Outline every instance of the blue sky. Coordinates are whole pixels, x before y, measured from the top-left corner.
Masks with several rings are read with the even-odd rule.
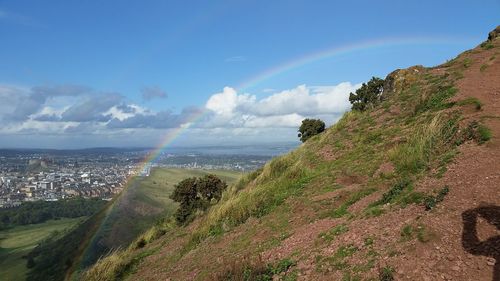
[[[118,1],[0,1],[0,103],[0,116],[3,127],[0,147],[52,147],[155,145],[164,135],[191,120],[186,114],[195,111],[210,111],[187,131],[173,145],[192,145],[218,143],[241,143],[295,141],[296,123],[303,117],[322,116],[331,124],[348,108],[345,102],[347,92],[372,76],[384,76],[392,70],[417,64],[434,65],[449,59],[484,40],[488,32],[500,23],[500,1],[441,1]],[[320,51],[375,40],[396,40],[413,38],[413,43],[384,45],[326,57],[276,73],[243,89],[239,88],[241,84],[265,71]],[[309,111],[295,110],[293,104],[299,101],[318,102],[318,95],[326,95],[339,106],[324,109],[312,104]],[[262,106],[275,107],[280,114],[254,109]],[[282,132],[279,136],[257,137],[267,131]],[[232,108],[231,113],[220,108]]]

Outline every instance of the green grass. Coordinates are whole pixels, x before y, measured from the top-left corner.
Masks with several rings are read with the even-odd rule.
[[[3,280],[24,280],[27,271],[26,264],[26,260],[21,257],[27,254],[41,241],[49,236],[56,231],[59,232],[72,227],[83,220],[85,218],[63,218],[65,219],[53,220],[38,224],[19,226],[6,230],[0,231],[0,275]]]
[[[414,228],[410,225],[405,225],[401,230],[400,235],[401,237],[401,241],[408,241],[412,239],[414,235]]]
[[[382,281],[391,281],[395,280],[394,275],[395,269],[389,266],[387,266],[385,267],[380,269],[379,272],[379,280]]]
[[[347,258],[351,256],[356,252],[358,251],[358,248],[351,244],[347,245],[344,245],[339,247],[335,253],[331,256],[326,258],[325,261],[333,266],[336,270],[341,270],[345,269],[349,267],[349,264],[344,260]]]
[[[374,243],[374,238],[372,237],[366,237],[364,240],[364,245],[367,246],[372,246]]]
[[[389,203],[394,203],[399,196],[406,190],[411,188],[412,186],[412,182],[407,179],[403,179],[396,183],[390,190],[383,194],[381,199],[377,201],[376,201],[375,205],[383,205]]]
[[[422,99],[415,108],[415,114],[426,112],[424,111],[435,111],[445,109],[450,107],[454,104],[446,101],[452,97],[458,92],[457,88],[450,86],[443,86],[438,86],[436,91],[426,98]]]
[[[470,67],[470,66],[472,63],[472,59],[469,58],[465,58],[463,61],[463,66],[466,68]]]
[[[294,157],[294,154],[286,156],[286,159],[279,159],[285,157],[278,157],[265,166],[262,172],[255,180],[260,184],[252,189],[240,191],[237,196],[229,190],[228,192],[224,193],[220,203],[212,208],[208,213],[206,218],[196,232],[192,236],[191,241],[186,250],[196,245],[210,235],[211,229],[220,229],[217,225],[225,225],[228,227],[233,227],[245,222],[251,216],[259,218],[268,214],[283,203],[288,197],[300,194],[303,188],[310,180],[312,175],[299,165],[290,166],[284,173],[281,173],[276,177],[269,176],[278,173],[274,169],[282,170],[283,165],[289,165],[293,161],[289,158]]]
[[[326,212],[320,217],[326,217],[339,218],[343,216],[348,214],[348,209],[349,207],[363,198],[371,194],[377,190],[374,188],[366,188],[350,194],[349,197],[337,208]]]
[[[440,190],[436,196],[428,196],[424,199],[424,203],[426,210],[430,210],[434,208],[437,204],[444,200],[445,196],[447,195],[449,191],[449,187],[447,185]]]
[[[491,130],[487,127],[483,125],[479,125],[478,129],[479,137],[479,143],[481,144],[491,139],[492,135]]]
[[[380,206],[370,206],[364,210],[364,215],[369,218],[372,217],[377,217],[383,214],[384,214],[385,210]]]
[[[418,242],[424,243],[429,242],[434,236],[434,234],[429,231],[424,225],[420,224],[417,225],[417,227],[415,227],[409,224],[404,226],[401,230],[400,234],[401,238],[401,242],[405,242],[414,239],[412,238],[417,238]]]
[[[298,278],[296,270],[291,269],[296,266],[297,262],[289,258],[282,259],[273,264],[265,264],[261,258],[255,259],[244,258],[240,261],[234,261],[228,265],[223,272],[211,278],[211,280],[226,281],[240,280],[245,281],[270,281],[274,280],[289,281],[294,281]]]
[[[488,141],[492,138],[492,134],[490,129],[484,125],[475,120],[473,120],[473,121],[469,123],[467,127],[463,130],[461,136],[457,141],[459,144],[464,142],[465,141],[469,140],[473,140],[477,142],[478,144],[482,144]]]
[[[444,174],[447,170],[447,165],[452,162],[455,157],[458,153],[459,152],[455,149],[453,149],[446,152],[442,155],[439,157],[438,162],[439,168],[437,169],[437,173],[434,175],[438,178],[442,178]]]
[[[320,233],[319,236],[322,239],[327,242],[330,242],[335,239],[335,237],[340,235],[348,231],[349,229],[347,225],[345,224],[340,224],[325,232]]]
[[[413,191],[413,185],[411,181],[407,178],[403,178],[394,184],[388,191],[384,193],[380,199],[370,204],[365,211],[365,215],[368,217],[372,217],[381,215],[384,211],[380,206],[387,204],[398,204],[403,207],[410,204],[417,204],[423,202],[424,196],[422,193]]]
[[[150,176],[140,180],[140,185],[137,191],[137,197],[140,201],[148,203],[154,206],[165,207],[170,207],[172,202],[168,195],[174,190],[174,185],[186,178],[193,177],[200,177],[211,173],[215,174],[228,183],[229,185],[235,182],[243,175],[242,172],[222,170],[203,170],[187,169],[165,168],[154,168],[152,171]]]
[[[474,97],[470,97],[463,100],[457,102],[456,104],[460,106],[470,105],[470,104],[474,105],[475,109],[477,110],[481,110],[482,106],[482,104],[480,100]]]
[[[480,67],[480,72],[484,72],[488,67],[488,65],[486,64],[482,64]]]
[[[393,149],[390,153],[390,158],[396,167],[396,171],[402,175],[415,175],[425,170],[429,169],[433,161],[443,153],[447,152],[453,145],[451,142],[456,136],[458,129],[457,118],[449,117],[445,117],[438,114],[428,122],[421,125],[414,125],[412,132],[408,132],[410,137],[406,142]]]
[[[488,50],[494,48],[494,45],[490,42],[484,42],[480,45],[483,49]]]

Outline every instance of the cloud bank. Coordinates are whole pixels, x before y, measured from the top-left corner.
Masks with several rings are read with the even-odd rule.
[[[344,82],[334,86],[313,87],[301,85],[291,89],[266,93],[265,97],[247,93],[241,93],[230,87],[223,88],[221,92],[211,95],[203,105],[196,107],[188,107],[178,112],[167,110],[156,111],[130,101],[119,93],[97,91],[88,87],[79,85],[64,85],[27,87],[7,85],[0,85],[0,135],[13,139],[20,135],[28,142],[27,135],[55,143],[73,140],[78,137],[86,140],[87,144],[100,143],[104,145],[140,145],[147,146],[155,143],[170,131],[185,127],[183,137],[187,144],[197,144],[218,143],[222,141],[238,143],[259,141],[296,141],[296,130],[304,118],[321,118],[329,125],[334,123],[350,106],[348,99],[349,93],[356,90],[360,85]],[[142,99],[166,98],[166,93],[156,86],[141,90]]]
[[[235,89],[229,87],[225,87],[222,92],[212,95],[204,106],[213,113],[211,118],[203,125],[207,127],[298,127],[302,120],[307,117],[321,117],[329,123],[333,122],[341,115],[351,107],[348,98],[349,93],[356,90],[360,85],[354,85],[348,82],[344,82],[335,86],[313,87],[308,87],[305,85],[300,85],[295,88],[275,93],[267,97],[260,99],[255,95],[237,93]]]

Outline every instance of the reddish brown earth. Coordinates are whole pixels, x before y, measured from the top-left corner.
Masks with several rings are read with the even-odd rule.
[[[469,56],[474,63],[464,71],[464,78],[459,80],[457,84],[458,89],[457,100],[469,97],[477,97],[483,104],[482,110],[464,114],[467,120],[482,120],[492,130],[493,138],[489,142],[481,146],[471,143],[460,146],[460,153],[449,167],[443,178],[439,179],[431,178],[425,180],[420,184],[422,188],[431,189],[446,185],[450,186],[450,192],[445,201],[433,213],[423,213],[419,221],[430,227],[436,234],[437,240],[423,247],[418,248],[415,252],[405,254],[396,267],[400,270],[399,277],[411,280],[436,280],[440,278],[447,280],[493,280],[494,258],[479,254],[475,255],[468,252],[463,248],[464,220],[468,220],[466,212],[482,206],[496,206],[490,208],[496,217],[496,227],[480,218],[476,228],[482,241],[500,234],[500,196],[500,64],[498,59],[489,60],[497,51],[493,50],[473,53]],[[500,242],[490,245],[492,249],[486,251],[500,259]],[[482,72],[480,67],[485,64],[490,65]],[[497,267],[500,267],[500,260],[497,260]]]

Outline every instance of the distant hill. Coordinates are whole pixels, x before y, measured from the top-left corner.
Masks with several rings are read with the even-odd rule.
[[[489,35],[489,40],[441,65],[433,67],[416,66],[391,72],[386,78],[380,102],[373,108],[363,112],[356,111],[348,112],[334,125],[286,155],[274,158],[261,169],[249,175],[230,188],[219,203],[186,227],[177,226],[168,221],[154,226],[141,238],[143,248],[133,242],[129,248],[118,251],[101,260],[85,274],[85,280],[401,280],[500,280],[500,240],[498,235],[500,210],[500,44],[500,26]]]

